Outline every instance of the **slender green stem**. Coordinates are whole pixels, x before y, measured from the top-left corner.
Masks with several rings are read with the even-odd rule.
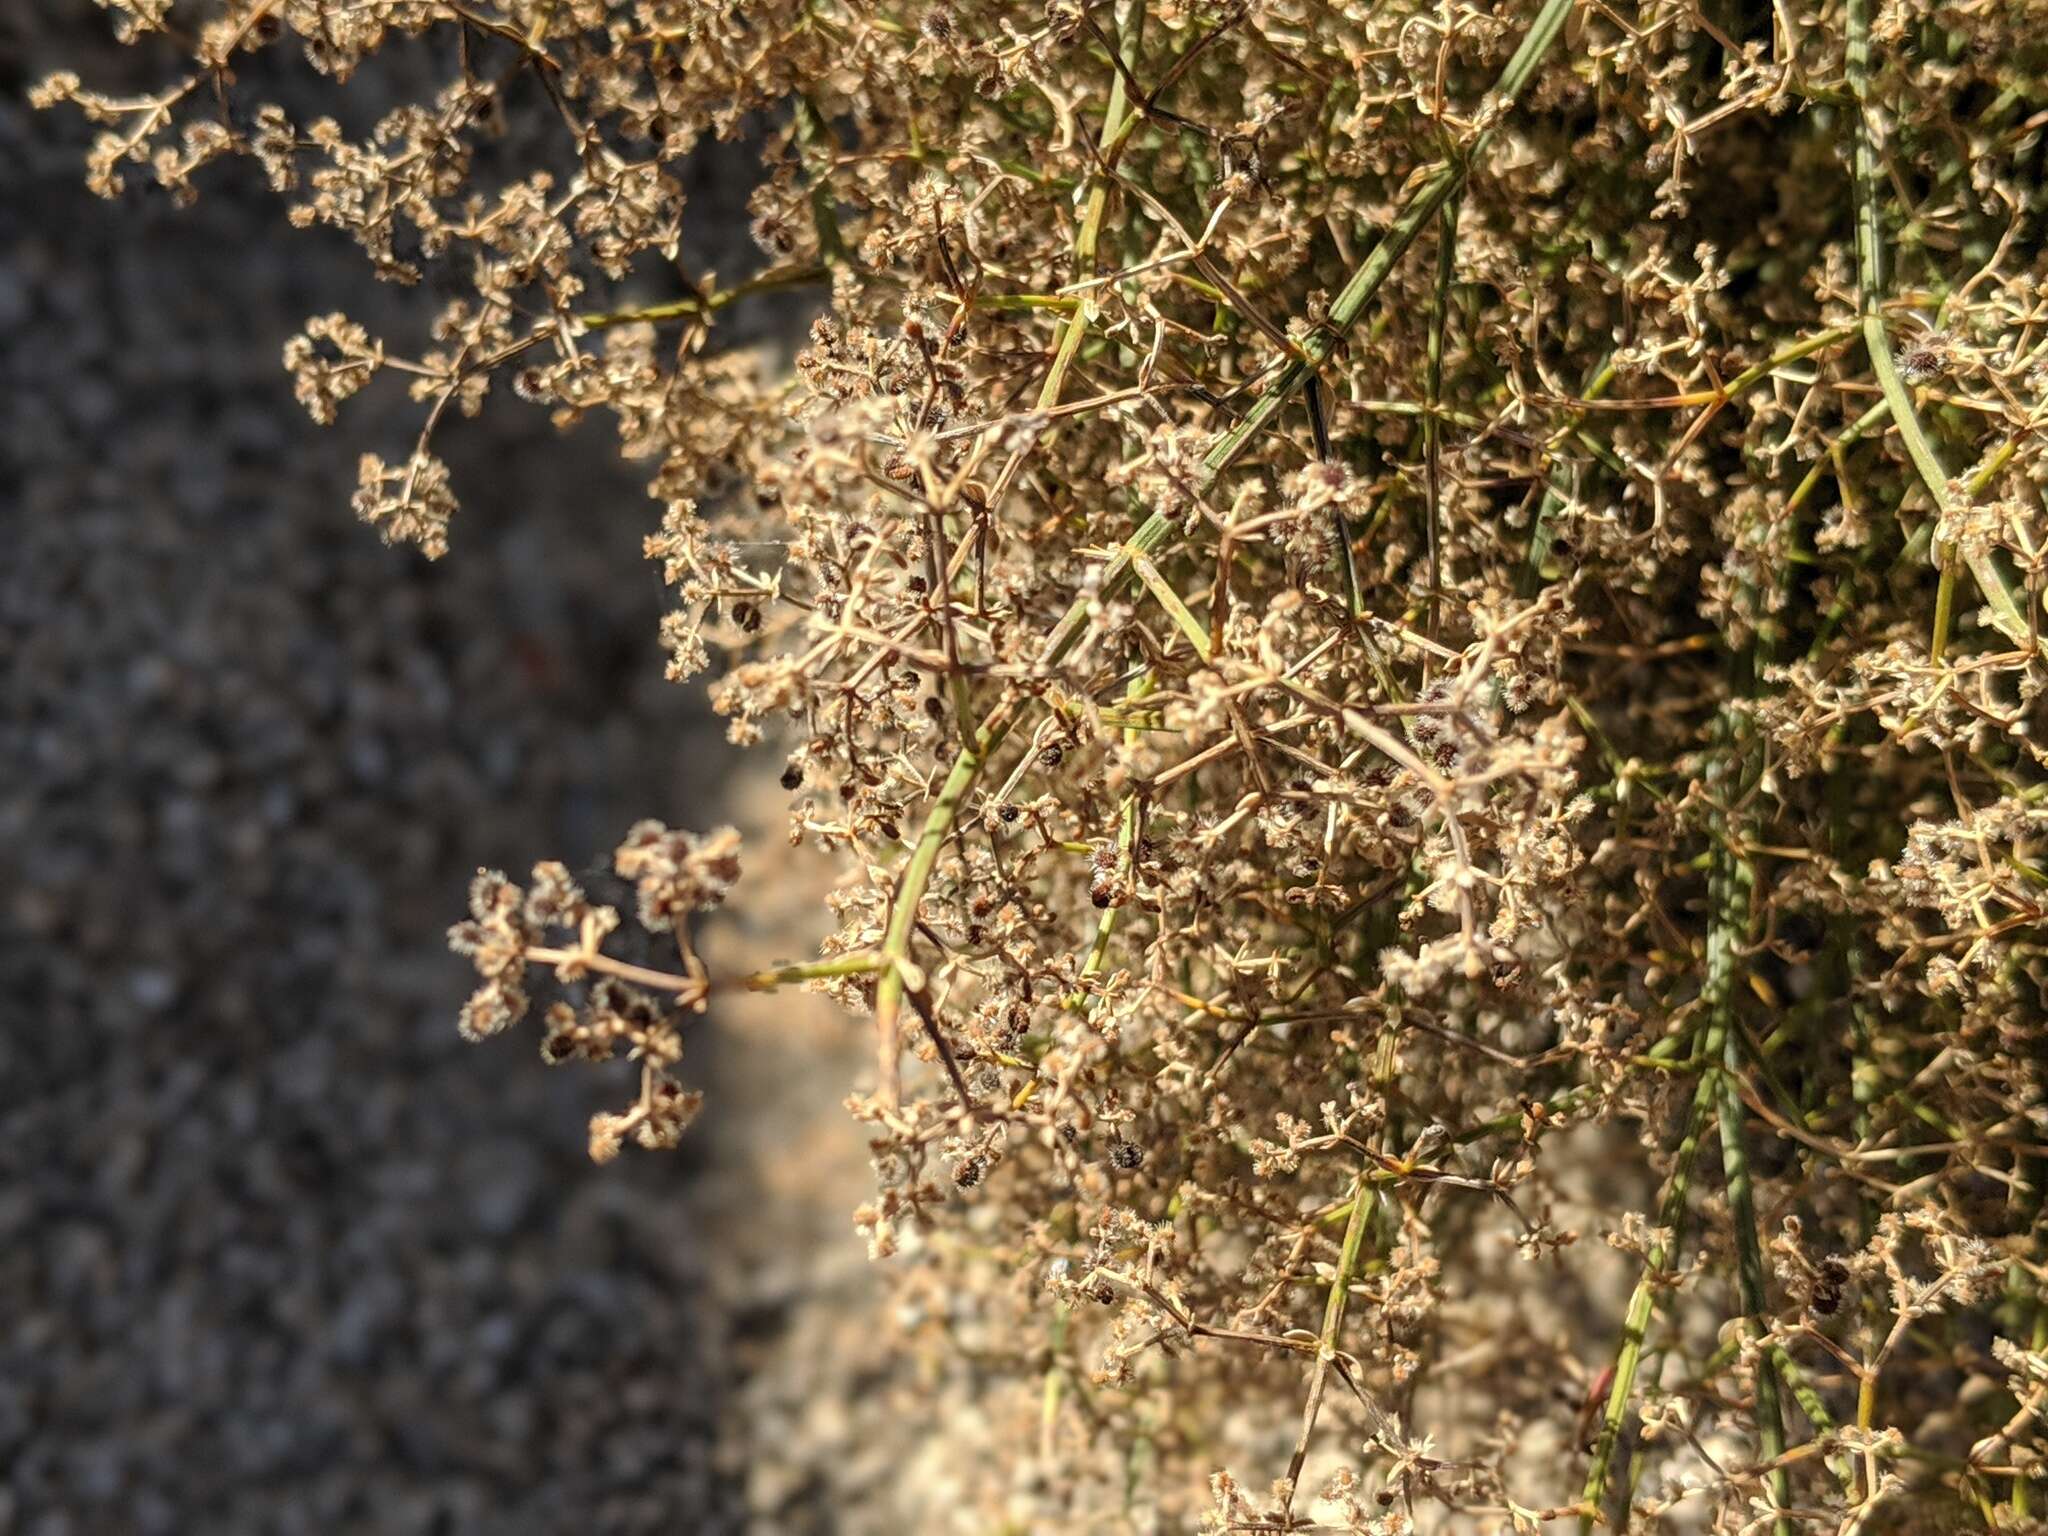
[[[1786,345],[1768,357],[1754,364],[1714,391],[1708,392],[1700,403],[1726,402],[1742,394],[1789,363],[1800,360],[1846,339],[1854,333],[1852,327],[1842,326],[1818,331]]]
[[[1433,289],[1426,346],[1425,398],[1428,408],[1423,420],[1427,516],[1426,540],[1429,589],[1429,618],[1433,634],[1441,596],[1441,467],[1443,348],[1451,288],[1455,279],[1457,218],[1460,200],[1455,194],[1442,209],[1439,222],[1437,275]]]
[[[1545,578],[1544,573],[1556,536],[1556,517],[1572,496],[1569,489],[1558,481],[1563,470],[1553,466],[1546,480],[1545,490],[1532,525],[1529,547],[1521,580],[1525,593],[1533,593]],[[1581,399],[1591,401],[1603,398],[1617,377],[1610,353],[1586,380],[1581,390]],[[1573,418],[1570,425],[1573,430],[1583,418],[1583,414]]]
[[[2033,1322],[2029,1348],[2036,1353],[2048,1351],[2048,1300],[2037,1287],[2033,1299]],[[2021,1476],[2014,1480],[2011,1496],[2011,1507],[2016,1518],[2025,1519],[2030,1511],[2030,1488],[2036,1480]]]
[[[1369,1152],[1362,1159],[1354,1179],[1338,1265],[1331,1280],[1304,1407],[1301,1425],[1285,1479],[1289,1520],[1327,1382],[1328,1370],[1336,1357],[1351,1283],[1356,1276],[1373,1205],[1371,1187],[1385,1171],[1377,1166],[1379,1159]],[[1371,1077],[1375,1089],[1386,1090],[1395,1078],[1397,1035],[1392,1027],[1382,1027],[1376,1046]]]
[[[1370,1159],[1362,1163],[1354,1182],[1338,1264],[1331,1279],[1301,1427],[1286,1480],[1291,1491],[1297,1483],[1325,1390],[1328,1370],[1335,1357],[1348,1302],[1349,1288],[1356,1273],[1373,1202],[1370,1196],[1371,1175],[1376,1171]]]
[[[1828,467],[1839,462],[1839,456],[1889,416],[1891,409],[1890,401],[1880,399],[1840,433],[1823,454],[1816,458],[1787,501],[1786,510],[1788,515],[1800,509],[1813,495]]]
[[[1458,157],[1440,163],[1414,187],[1377,245],[1359,266],[1331,306],[1327,321],[1306,339],[1237,424],[1211,447],[1195,477],[1195,494],[1204,494],[1278,415],[1296,390],[1326,362],[1417,238],[1463,184],[1470,165],[1491,141],[1497,121],[1516,101],[1562,29],[1576,0],[1548,0],[1498,80],[1482,115],[1490,122]],[[1132,577],[1131,556],[1153,552],[1176,526],[1174,519],[1155,512],[1134,532],[1126,546],[1104,569],[1101,596],[1120,591]],[[1066,658],[1089,624],[1094,599],[1080,599],[1053,629],[1040,657],[1048,668]]]
[[[1823,1436],[1836,1429],[1836,1420],[1794,1357],[1781,1344],[1770,1345],[1770,1355],[1780,1378],[1815,1431]],[[1856,1494],[1856,1477],[1853,1460],[1845,1453],[1829,1458],[1828,1464],[1846,1496],[1853,1501]]]
[[[1206,492],[1275,416],[1293,393],[1328,358],[1423,229],[1463,182],[1469,165],[1489,144],[1499,119],[1513,106],[1562,30],[1576,0],[1547,0],[1498,80],[1481,116],[1488,124],[1457,159],[1440,164],[1416,186],[1385,235],[1353,275],[1332,306],[1328,321],[1264,389],[1245,417],[1210,449],[1196,478],[1197,493]],[[891,1109],[901,1100],[897,1026],[917,909],[960,805],[989,758],[1007,736],[1013,717],[1006,705],[999,705],[959,753],[914,849],[895,896],[882,950],[892,963],[880,973],[876,1012],[881,1099]],[[1122,590],[1133,574],[1133,558],[1153,552],[1176,526],[1175,520],[1155,511],[1105,569],[1096,598],[1106,598]],[[1077,645],[1090,624],[1095,598],[1078,599],[1049,635],[1039,658],[1044,669],[1056,667]]]
[[[1956,577],[1956,568],[1952,554],[1944,550],[1939,557],[1941,561],[1937,583],[1936,599],[1929,651],[1931,660],[1938,662],[1944,658],[1952,630]]]
[[[1205,662],[1212,660],[1209,629],[1197,620],[1182,598],[1164,578],[1150,559],[1142,554],[1133,557],[1133,567],[1142,583],[1160,603],[1192,645],[1197,655]]]
[[[771,990],[791,983],[872,973],[882,969],[885,962],[879,952],[861,951],[817,961],[791,964],[752,973],[742,979],[747,990]]]
[[[1682,1248],[1684,1224],[1692,1174],[1706,1125],[1713,1113],[1718,1090],[1711,1070],[1699,1082],[1659,1214],[1659,1226],[1670,1233],[1668,1242],[1653,1243],[1630,1300],[1614,1365],[1611,1385],[1581,1501],[1580,1536],[1590,1536],[1604,1506],[1615,1454],[1627,1419],[1658,1286],[1671,1271]],[[1705,1050],[1714,1059],[1725,1047],[1725,1032],[1718,1036],[1710,1025]]]
[[[1768,1327],[1764,1273],[1744,1131],[1744,1112],[1738,1088],[1739,1030],[1726,1029],[1718,1115],[1727,1193],[1737,1247],[1739,1285],[1747,1330],[1752,1338],[1763,1339]],[[1718,857],[1715,938],[1726,941],[1747,930],[1750,872],[1743,860],[1725,851]],[[1768,1348],[1756,1366],[1756,1419],[1763,1460],[1776,1461],[1786,1450],[1777,1359]],[[1781,1466],[1768,1475],[1767,1484],[1773,1505],[1782,1510],[1790,1505],[1789,1478]],[[1773,1523],[1778,1536],[1790,1536],[1791,1522],[1782,1516]],[[1730,1001],[1716,1000],[1716,1007],[1727,1008]]]
[[[905,989],[911,979],[910,941],[923,895],[961,805],[991,755],[1007,737],[1015,716],[1008,701],[992,710],[972,737],[961,749],[920,834],[893,901],[881,951],[887,962],[877,987],[876,1019],[879,1090],[884,1107],[894,1109],[900,1102],[900,1049],[897,1024]],[[1084,301],[1064,318],[1055,347],[1055,358],[1038,398],[1041,409],[1056,405],[1092,313],[1092,303]],[[1103,175],[1093,185],[1075,245],[1076,272],[1092,272],[1107,203],[1110,181]],[[1103,129],[1104,149],[1119,138],[1131,109],[1121,71],[1113,81]],[[1120,31],[1121,46],[1134,50],[1145,12],[1144,0],[1126,0]]]
[[[1095,935],[1079,976],[1080,985],[1066,998],[1066,1007],[1087,1010],[1092,1018],[1103,1000],[1099,994],[1090,1001],[1087,984],[1101,974],[1106,965],[1109,946],[1118,921],[1121,905],[1113,901],[1102,910]],[[1127,792],[1122,798],[1120,807],[1117,874],[1120,882],[1132,879],[1138,831],[1138,802],[1136,794]],[[1156,689],[1156,679],[1149,667],[1132,679],[1126,690],[1126,700],[1132,702],[1148,696]],[[1125,740],[1127,747],[1136,744],[1136,727],[1126,727]]]
[[[1880,309],[1885,291],[1884,252],[1878,209],[1879,168],[1869,120],[1869,0],[1847,0],[1847,75],[1855,102],[1852,165],[1856,206],[1856,238],[1863,337],[1868,356],[1916,473],[1932,499],[1940,520],[1947,521],[1952,513],[1948,474],[1918,419],[1912,398],[1897,368]],[[1988,549],[1971,544],[1960,552],[1987,604],[1994,624],[2010,639],[2023,645],[2031,643],[2029,620]],[[1954,553],[1936,548],[1941,567],[1931,649],[1937,661],[1945,650],[1954,604]]]
[[[1092,279],[1112,182],[1108,170],[1127,133],[1130,121],[1135,117],[1122,70],[1114,74],[1099,140],[1104,169],[1093,179],[1074,246],[1075,282]],[[1054,345],[1054,360],[1041,387],[1038,403],[1042,410],[1057,404],[1066,378],[1095,312],[1095,295],[1092,289],[1061,323]],[[1125,0],[1119,31],[1119,48],[1127,55],[1134,54],[1141,37],[1146,7],[1142,0]]]
[[[1754,1231],[1746,1158],[1740,1140],[1740,1102],[1728,1067],[1741,1038],[1734,1017],[1742,947],[1749,932],[1751,875],[1736,851],[1727,818],[1741,788],[1742,732],[1738,715],[1724,711],[1709,773],[1709,789],[1718,807],[1711,858],[1709,931],[1700,1006],[1707,1020],[1700,1058],[1703,1068],[1669,1187],[1660,1210],[1660,1226],[1670,1232],[1668,1243],[1653,1244],[1629,1306],[1614,1366],[1613,1380],[1583,1494],[1580,1515],[1582,1536],[1601,1518],[1616,1450],[1626,1424],[1658,1284],[1674,1264],[1681,1246],[1692,1171],[1707,1122],[1718,1111],[1732,1207],[1738,1198],[1736,1170],[1741,1172],[1737,1225]],[[1783,1434],[1775,1375],[1771,1379],[1768,1421],[1760,1369],[1758,1416],[1767,1457],[1783,1454]],[[1731,684],[1738,693],[1746,687],[1751,669],[1747,650],[1730,655]],[[1787,1501],[1780,1484],[1773,1482],[1773,1499],[1781,1508]],[[1760,1266],[1756,1278],[1757,1303],[1751,1313],[1762,1312]],[[1732,1135],[1736,1157],[1728,1162]]]
[[[1795,511],[1811,497],[1828,467],[1834,465],[1844,503],[1849,499],[1844,466],[1846,450],[1890,416],[1890,402],[1881,399],[1846,428],[1822,456],[1818,457],[1795,489],[1787,504],[1788,513]],[[1854,593],[1854,577],[1861,573],[1870,556],[1873,542],[1867,538],[1857,551],[1851,577],[1843,582],[1817,628],[1807,653],[1809,660],[1819,655],[1850,608]]]
[[[2015,456],[2021,441],[2022,434],[2009,438],[1964,481],[1965,492],[1972,498],[1982,493]],[[1817,657],[1851,607],[1853,594],[1845,587],[1831,604],[1808,652],[1809,659]],[[1908,534],[1904,545],[1892,564],[1892,571],[1902,570],[1925,558],[1935,526],[1930,519]],[[1836,453],[1850,445],[1857,426],[1862,426],[1878,413],[1889,416],[1890,404],[1881,400],[1834,444]],[[1869,548],[1868,544],[1859,553],[1858,566],[1868,559]],[[1938,590],[1937,607],[1941,600]]]
[[[1335,522],[1337,562],[1344,589],[1346,611],[1356,620],[1364,618],[1361,591],[1354,546],[1357,535],[1341,502],[1332,508]],[[1304,401],[1310,421],[1313,449],[1318,463],[1337,463],[1333,453],[1322,401],[1322,388],[1318,377],[1312,374],[1304,383]]]
[[[613,311],[592,311],[577,316],[578,323],[590,330],[599,330],[626,324],[652,322],[714,313],[741,299],[757,294],[818,285],[829,278],[829,270],[820,265],[770,272],[703,296],[692,295],[656,304]]]
[[[1008,735],[1015,714],[1007,700],[989,713],[976,735],[956,759],[914,847],[891,909],[881,949],[884,964],[877,984],[876,1021],[880,1091],[884,1105],[893,1109],[900,1101],[900,1050],[896,1026],[905,989],[914,979],[909,952],[921,899],[960,807],[987,760]]]

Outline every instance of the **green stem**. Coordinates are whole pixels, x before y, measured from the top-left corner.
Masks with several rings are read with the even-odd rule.
[[[1915,471],[1934,503],[1938,519],[1947,521],[1952,513],[1948,474],[1920,423],[1910,394],[1896,366],[1880,309],[1885,290],[1884,251],[1877,203],[1879,172],[1869,121],[1869,0],[1847,0],[1847,75],[1855,101],[1852,167],[1856,204],[1856,237],[1863,339],[1870,361]],[[2015,643],[2031,645],[2030,623],[1988,549],[1973,542],[1960,552],[1988,606],[1994,624]],[[1951,553],[1936,549],[1941,565],[1931,651],[1937,661],[1946,647],[1954,600],[1954,565]]]
[[[1371,1163],[1362,1164],[1355,1180],[1338,1264],[1331,1280],[1301,1427],[1286,1481],[1292,1500],[1325,1390],[1329,1366],[1334,1359],[1348,1301],[1349,1288],[1357,1271],[1372,1202],[1369,1193]]]
[[[1074,281],[1081,282],[1092,278],[1111,186],[1109,169],[1126,136],[1129,122],[1134,117],[1123,72],[1115,72],[1098,143],[1105,168],[1094,177],[1074,244]],[[1062,322],[1055,340],[1054,359],[1039,393],[1038,407],[1043,410],[1057,404],[1072,363],[1089,328],[1095,309],[1095,290],[1090,290]],[[1134,55],[1142,33],[1146,7],[1142,0],[1126,0],[1119,26],[1118,48],[1127,55]]]
[[[1738,1088],[1739,1030],[1726,1030],[1718,1116],[1728,1198],[1738,1253],[1738,1277],[1746,1328],[1753,1339],[1762,1339],[1767,1333],[1765,1280],[1743,1125],[1744,1113]],[[1786,1449],[1778,1361],[1768,1347],[1756,1367],[1756,1418],[1762,1458],[1768,1462],[1782,1457]],[[1722,907],[1715,934],[1733,936],[1747,930],[1750,871],[1734,854],[1723,852],[1717,860],[1718,905]],[[1790,1506],[1789,1476],[1781,1466],[1768,1475],[1767,1484],[1773,1506],[1781,1510]],[[1773,1524],[1778,1536],[1791,1536],[1791,1522],[1781,1515]],[[1735,909],[1740,907],[1740,927],[1736,926]]]
[[[1384,235],[1334,300],[1326,323],[1311,334],[1237,424],[1211,447],[1194,479],[1195,495],[1205,494],[1276,416],[1310,375],[1318,372],[1423,230],[1463,184],[1470,166],[1491,142],[1495,123],[1516,101],[1568,18],[1576,0],[1548,0],[1496,83],[1483,115],[1491,122],[1461,155],[1438,164],[1411,192]],[[1154,512],[1104,570],[1099,596],[1105,599],[1121,590],[1132,576],[1131,556],[1152,553],[1177,524],[1173,519]],[[1078,599],[1050,634],[1040,659],[1043,666],[1057,665],[1073,648],[1088,625],[1095,598]]]
[[[820,265],[767,273],[703,297],[692,295],[656,304],[613,311],[595,311],[577,315],[577,321],[588,330],[600,330],[624,324],[645,323],[714,313],[743,298],[757,294],[817,285],[829,279],[829,271]]]
[[[1659,1225],[1670,1232],[1669,1245],[1653,1245],[1629,1305],[1615,1362],[1612,1384],[1582,1498],[1579,1530],[1586,1536],[1601,1518],[1613,1461],[1627,1419],[1658,1283],[1671,1270],[1681,1246],[1691,1174],[1708,1119],[1719,1109],[1725,1161],[1732,1133],[1737,1151],[1729,1173],[1731,1206],[1736,1201],[1735,1168],[1742,1169],[1740,1197],[1746,1205],[1750,1197],[1746,1160],[1740,1144],[1739,1097],[1732,1114],[1727,1106],[1735,1088],[1726,1066],[1740,1045],[1734,1014],[1742,944],[1748,934],[1751,876],[1733,848],[1725,810],[1717,812],[1710,884],[1710,916],[1705,973],[1699,1004],[1708,1019],[1700,1058],[1703,1068],[1670,1184],[1660,1210]],[[1740,724],[1732,712],[1724,714],[1708,782],[1713,800],[1724,809],[1735,802],[1740,786]],[[1767,1423],[1759,1370],[1759,1421],[1767,1456],[1783,1453],[1782,1421]],[[1748,681],[1747,651],[1731,658],[1732,683],[1739,692]],[[1774,1481],[1773,1500],[1782,1507],[1787,1501]],[[1776,1379],[1772,1377],[1770,1407],[1777,1412]],[[1754,1238],[1753,1210],[1748,1222]],[[1761,1297],[1761,1267],[1756,1286]]]
[[[872,951],[862,951],[818,961],[796,963],[752,973],[742,979],[747,990],[759,991],[770,990],[792,983],[872,973],[882,969],[884,962],[882,956]]]
[[[1135,555],[1132,561],[1133,567],[1142,583],[1162,605],[1205,664],[1211,660],[1211,643],[1209,629],[1199,622],[1180,596],[1164,578],[1150,559],[1143,555]]]
[[[2035,1353],[2048,1351],[2048,1300],[2037,1289],[2033,1299],[2033,1323],[2029,1348]],[[2011,1496],[2011,1504],[2015,1518],[2025,1520],[2030,1513],[2030,1488],[2034,1480],[2026,1477],[2019,1477],[2014,1480]]]
[[[1423,229],[1465,180],[1469,165],[1490,142],[1499,118],[1516,102],[1568,19],[1576,0],[1547,0],[1500,77],[1482,114],[1488,123],[1459,158],[1442,163],[1416,187],[1386,233],[1332,304],[1329,320],[1264,390],[1245,418],[1210,449],[1196,478],[1197,494],[1207,491],[1282,408],[1290,396],[1326,360]],[[917,843],[894,900],[882,951],[891,963],[880,975],[876,1011],[881,1100],[892,1109],[900,1100],[900,1067],[896,1029],[917,909],[959,805],[1012,725],[1010,710],[1002,704],[959,753]],[[1175,520],[1155,511],[1105,569],[1097,597],[1078,599],[1049,635],[1040,657],[1041,668],[1054,668],[1074,649],[1089,625],[1094,604],[1117,594],[1132,577],[1134,557],[1151,554],[1176,525]]]
[[[1086,1009],[1092,1017],[1101,1005],[1101,996],[1090,999],[1087,985],[1105,969],[1109,946],[1122,908],[1114,902],[1102,910],[1095,935],[1079,976],[1079,986],[1066,998],[1066,1006],[1075,1009]],[[1137,840],[1138,802],[1135,794],[1127,793],[1120,800],[1118,858],[1118,879],[1126,882],[1132,878]],[[1135,701],[1150,695],[1156,688],[1156,678],[1149,668],[1132,679],[1126,690],[1126,701]],[[1136,729],[1126,727],[1125,745],[1132,748],[1136,743]]]
[[[1288,1522],[1327,1382],[1328,1370],[1335,1357],[1348,1301],[1349,1286],[1357,1272],[1373,1202],[1369,1189],[1380,1170],[1371,1154],[1362,1159],[1354,1181],[1338,1265],[1332,1277],[1299,1432],[1286,1477]],[[1383,1027],[1376,1045],[1372,1078],[1375,1087],[1384,1090],[1394,1079],[1396,1036],[1392,1029]]]
[[[1553,466],[1546,479],[1545,490],[1533,523],[1528,552],[1521,579],[1524,595],[1532,594],[1545,580],[1545,570],[1556,536],[1555,519],[1570,498],[1570,490],[1559,483],[1560,468]],[[1610,353],[1586,380],[1581,389],[1581,398],[1589,401],[1603,399],[1617,377]],[[1575,431],[1585,415],[1581,413],[1570,420],[1569,429]]]
[[[1589,1536],[1602,1514],[1614,1458],[1631,1403],[1657,1287],[1674,1266],[1681,1248],[1691,1177],[1706,1124],[1713,1111],[1718,1087],[1710,1070],[1698,1084],[1669,1185],[1660,1208],[1659,1225],[1670,1233],[1669,1243],[1653,1244],[1630,1300],[1613,1369],[1613,1379],[1581,1501],[1580,1536]],[[1711,1059],[1725,1048],[1725,1030],[1718,1039],[1711,1025],[1705,1049]]]
[[[896,1027],[906,987],[911,980],[910,941],[923,895],[960,807],[986,761],[1007,736],[1015,715],[1007,700],[989,713],[979,730],[956,759],[915,845],[891,909],[881,949],[883,966],[877,988],[876,1019],[880,1090],[885,1106],[893,1109],[900,1101],[900,1051]]]
[[[1426,348],[1425,398],[1428,408],[1423,420],[1427,515],[1427,547],[1429,594],[1429,618],[1433,634],[1441,595],[1441,468],[1443,348],[1451,287],[1455,277],[1457,220],[1460,199],[1454,195],[1446,204],[1440,215],[1436,282],[1433,289]]]

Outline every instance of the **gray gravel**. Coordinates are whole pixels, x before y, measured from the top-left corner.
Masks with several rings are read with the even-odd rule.
[[[660,682],[658,580],[636,549],[654,511],[600,426],[561,442],[538,413],[507,399],[445,444],[465,501],[444,563],[383,547],[345,509],[358,451],[403,452],[415,410],[393,393],[356,401],[335,430],[314,429],[291,402],[277,351],[307,313],[339,306],[373,319],[387,306],[347,245],[284,229],[271,195],[235,170],[186,213],[149,194],[103,205],[78,186],[83,125],[23,108],[25,83],[60,64],[121,83],[162,73],[109,47],[104,17],[80,0],[7,0],[0,22],[0,1052],[0,1533],[611,1532],[737,1529],[736,1497],[712,1450],[726,1368],[701,1281],[708,1260],[691,1205],[692,1153],[589,1166],[580,1127],[623,1082],[543,1069],[530,1037],[465,1047],[452,1026],[467,976],[440,943],[474,867],[602,853],[636,815],[711,823],[727,758],[687,692]]]

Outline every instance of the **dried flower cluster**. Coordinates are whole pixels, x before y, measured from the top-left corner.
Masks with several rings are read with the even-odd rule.
[[[173,35],[192,71],[161,94],[117,100],[59,76],[39,90],[102,125],[89,176],[110,193],[132,163],[181,199],[210,160],[253,156],[301,224],[345,230],[384,276],[444,293],[416,357],[327,314],[285,349],[297,397],[321,421],[381,371],[406,375],[425,421],[396,463],[366,455],[357,511],[433,556],[461,526],[434,432],[504,384],[564,422],[607,408],[663,511],[647,547],[676,593],[662,638],[679,679],[707,670],[734,739],[785,750],[791,837],[840,861],[827,954],[744,982],[814,985],[873,1022],[875,1078],[848,1102],[872,1128],[877,1193],[857,1216],[944,1381],[980,1405],[958,1529],[1440,1530],[2043,1531],[2048,1358],[2041,1181],[2048,1152],[2048,767],[2041,744],[2048,465],[2048,36],[2010,0],[1511,0],[749,0],[114,0],[124,29]],[[546,864],[526,891],[484,874],[455,938],[484,978],[462,1027],[483,1036],[519,1018],[535,965],[571,989],[547,1015],[548,1059],[637,1057],[641,1099],[593,1126],[593,1153],[672,1142],[696,1103],[674,1080],[680,1016],[717,996],[686,931],[738,878],[735,842],[640,826],[616,853],[647,928],[676,935],[679,972],[608,956],[616,918]],[[446,88],[357,134],[241,97],[238,59],[289,46],[338,82],[387,45],[447,61]],[[766,121],[752,228],[764,265],[740,281],[682,270],[680,156]],[[770,379],[718,343],[721,312],[808,285],[825,301],[791,376]],[[542,167],[485,154],[514,116],[559,122],[560,156]]]
[[[473,1042],[518,1024],[531,1006],[525,983],[532,965],[550,965],[558,983],[588,983],[579,1006],[560,1000],[547,1009],[541,1053],[547,1063],[608,1061],[621,1051],[641,1064],[641,1094],[631,1110],[596,1116],[591,1125],[591,1156],[602,1163],[617,1154],[627,1134],[647,1149],[673,1147],[701,1105],[701,1093],[683,1088],[669,1071],[683,1056],[679,1009],[703,1010],[711,981],[691,946],[685,917],[718,906],[738,874],[738,835],[728,828],[706,839],[647,820],[636,825],[616,852],[614,870],[637,886],[641,923],[650,930],[674,933],[683,970],[681,975],[622,962],[603,951],[604,940],[620,926],[616,909],[592,903],[559,862],[537,864],[524,890],[496,871],[480,870],[470,887],[470,918],[449,929],[450,947],[473,962],[481,982],[460,1014],[459,1028]],[[550,930],[567,930],[568,944],[549,945]]]

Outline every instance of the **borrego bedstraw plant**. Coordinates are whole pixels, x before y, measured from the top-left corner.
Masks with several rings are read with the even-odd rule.
[[[454,939],[484,976],[462,1026],[492,1035],[527,1012],[529,977],[553,974],[544,1055],[638,1060],[640,1095],[593,1126],[592,1153],[673,1142],[697,1104],[675,1074],[687,1017],[736,985],[823,988],[873,1025],[876,1067],[849,1103],[872,1128],[877,1194],[856,1218],[922,1324],[928,1386],[975,1396],[937,1529],[1582,1530],[2041,1531],[2048,1352],[2041,1227],[2048,784],[2040,738],[2048,358],[2042,195],[2048,71],[2039,8],[2010,0],[1124,1],[930,4],[917,0],[117,0],[116,24],[188,57],[160,93],[112,99],[59,75],[38,91],[99,123],[90,182],[110,194],[139,174],[185,199],[210,161],[254,157],[298,224],[345,230],[387,279],[444,284],[415,350],[329,314],[285,348],[298,399],[321,421],[380,372],[402,374],[424,409],[417,441],[364,459],[357,511],[436,556],[461,529],[436,437],[502,387],[568,421],[607,408],[663,511],[647,547],[676,591],[663,636],[678,680],[706,671],[734,738],[784,751],[791,838],[839,857],[823,957],[745,979],[707,974],[688,924],[743,884],[736,838],[638,826],[616,852],[645,926],[676,937],[674,968],[631,965],[605,949],[619,919],[548,864],[523,888],[485,873]],[[293,48],[337,84],[386,47],[439,60],[446,87],[356,135],[251,98],[237,71],[263,48]],[[765,138],[748,276],[683,270],[680,158],[751,123]],[[792,374],[771,377],[719,342],[725,312],[803,286],[824,306]],[[518,117],[560,125],[553,157],[479,171],[478,149]]]

